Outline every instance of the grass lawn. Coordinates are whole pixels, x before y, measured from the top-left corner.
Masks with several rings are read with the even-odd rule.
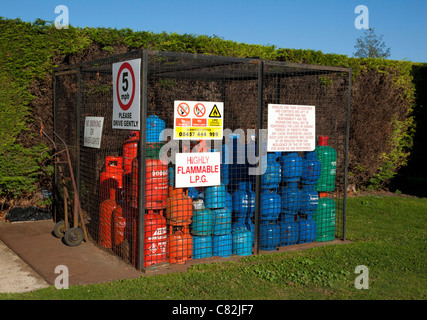
[[[247,257],[239,261],[199,265],[193,266],[188,272],[151,276],[102,284],[82,286],[73,286],[65,290],[58,290],[53,287],[22,294],[0,294],[0,299],[118,299],[131,300],[136,299],[185,300],[222,299],[257,300],[300,299],[368,299],[373,300],[394,299],[401,300],[412,299],[423,300],[427,298],[426,268],[426,225],[427,199],[401,196],[374,196],[349,197],[347,216],[347,239],[354,242],[343,245],[332,245],[296,252],[281,253]],[[355,267],[363,264],[369,268],[369,289],[355,289]]]

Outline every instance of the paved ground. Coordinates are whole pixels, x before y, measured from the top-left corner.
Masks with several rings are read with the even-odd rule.
[[[20,293],[48,287],[49,285],[45,279],[40,276],[9,248],[0,240],[0,293]]]
[[[138,278],[144,274],[117,257],[104,251],[90,242],[84,242],[76,247],[69,247],[60,240],[52,235],[54,221],[45,221],[0,223],[0,292],[20,292],[34,290],[49,285],[55,285],[55,280],[60,274],[55,272],[55,268],[59,265],[67,266],[69,273],[69,285],[80,285],[105,282],[124,279]]]

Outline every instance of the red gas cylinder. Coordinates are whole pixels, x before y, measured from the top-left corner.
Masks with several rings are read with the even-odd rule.
[[[112,219],[113,211],[116,209],[117,205],[116,201],[112,199],[108,199],[103,201],[100,205],[99,218],[99,234],[98,243],[103,247],[108,249],[112,248]]]
[[[115,210],[113,211],[112,216],[112,238],[113,246],[116,247],[120,246],[120,245],[125,239],[125,230],[127,222],[126,216],[123,214],[125,213],[121,206],[117,206]]]
[[[107,156],[105,164],[105,171],[101,173],[100,180],[100,200],[101,202],[110,197],[111,199],[116,200],[123,186],[123,158],[118,156]],[[109,192],[112,190],[116,191],[113,193]]]
[[[180,188],[174,188],[169,190],[169,196],[167,199],[166,213],[166,217],[168,220],[168,224],[175,226],[179,226],[188,225],[191,223],[192,213],[193,206],[191,197],[184,193],[184,189]]]
[[[166,261],[166,248],[167,240],[166,219],[160,214],[150,212],[145,215],[145,228],[144,251],[144,267],[159,263]]]
[[[168,238],[167,245],[167,253],[169,263],[182,264],[191,259],[192,257],[193,246],[192,237],[189,233],[189,228],[187,224],[186,226],[180,227],[169,226]]]
[[[139,131],[130,131],[129,135],[129,139],[124,142],[123,145],[123,156],[124,174],[130,173],[132,169],[132,162],[135,157],[137,157],[138,149],[138,144],[140,135]]]
[[[167,167],[160,159],[147,159],[146,162],[145,187],[145,205],[146,209],[162,209],[166,207],[166,201],[168,193],[168,178]],[[136,208],[138,203],[138,172],[139,174],[138,165],[138,158],[135,158],[132,163],[132,175],[131,206]]]

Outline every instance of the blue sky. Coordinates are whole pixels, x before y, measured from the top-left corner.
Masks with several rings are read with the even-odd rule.
[[[136,31],[171,32],[201,35],[216,35],[224,39],[252,44],[273,45],[279,48],[311,49],[331,53],[344,54],[353,57],[355,40],[363,34],[363,30],[355,28],[354,21],[359,14],[354,12],[357,5],[366,5],[369,10],[369,26],[375,28],[377,34],[382,35],[387,47],[391,48],[391,59],[427,62],[427,0],[307,0],[264,0],[260,1],[250,0],[183,0],[179,1],[165,0],[122,0],[118,1],[108,0],[75,0],[71,1],[61,0],[0,0],[0,16],[8,18],[19,18],[25,21],[33,21],[37,18],[54,21],[59,14],[53,13],[57,5],[66,5],[69,10],[69,23],[74,26],[83,27],[87,26],[94,27],[130,28]]]

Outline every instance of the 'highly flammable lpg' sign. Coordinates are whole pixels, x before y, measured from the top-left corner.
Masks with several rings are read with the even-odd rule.
[[[202,187],[220,185],[220,152],[210,152],[208,153],[176,153],[176,160],[175,185],[176,188],[196,187]]]

